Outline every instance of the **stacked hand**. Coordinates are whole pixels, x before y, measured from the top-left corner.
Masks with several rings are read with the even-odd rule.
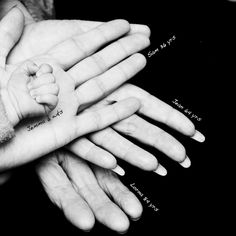
[[[138,87],[128,84],[121,86],[119,90],[113,91],[145,66],[145,58],[139,54],[134,54],[148,45],[149,32],[146,27],[133,27],[131,31],[126,21],[115,21],[104,24],[79,21],[65,21],[61,24],[57,21],[46,22],[34,23],[25,26],[22,37],[17,47],[11,52],[8,62],[13,63],[20,62],[33,57],[36,63],[49,62],[54,65],[54,73],[60,87],[59,102],[57,107],[51,117],[55,116],[58,110],[63,111],[62,115],[55,118],[29,132],[27,127],[37,124],[38,120],[28,121],[17,128],[17,137],[1,151],[1,167],[6,168],[21,164],[57,149],[67,144],[67,148],[76,155],[67,152],[59,153],[46,159],[38,169],[39,174],[50,197],[55,203],[63,209],[67,218],[80,228],[87,229],[92,227],[94,220],[93,213],[97,219],[111,228],[118,231],[125,231],[128,226],[128,220],[124,213],[108,199],[106,193],[110,192],[124,212],[133,218],[139,217],[142,211],[137,199],[128,191],[110,171],[95,167],[94,171],[95,175],[91,172],[85,162],[77,157],[80,157],[106,168],[113,168],[117,165],[114,155],[146,170],[154,170],[158,173],[165,175],[165,169],[159,164],[153,155],[138,147],[117,133],[116,130],[155,147],[186,167],[190,165],[183,146],[173,137],[136,115],[132,115],[136,110],[141,114],[163,123],[199,141],[203,141],[203,136],[195,130],[194,126],[185,116]],[[41,50],[45,55],[38,55],[37,47],[27,42],[34,42],[40,33],[47,32],[48,43],[43,42]],[[122,121],[109,128],[90,135],[89,139],[83,138],[75,139],[80,136],[105,127],[122,119]],[[61,34],[57,37],[48,31],[47,24],[51,27],[57,29]],[[77,114],[78,110],[84,109],[104,96],[104,98],[96,105]],[[99,51],[100,47],[124,35],[126,35],[121,39]],[[72,31],[76,26],[78,30],[76,36]],[[34,149],[31,149],[33,139]],[[111,111],[109,117],[107,111]],[[25,50],[26,54],[20,53]],[[118,217],[119,221],[113,220]]]

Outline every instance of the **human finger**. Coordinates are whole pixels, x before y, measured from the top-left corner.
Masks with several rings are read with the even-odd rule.
[[[67,69],[69,68],[81,60],[87,57],[92,54],[104,45],[116,39],[129,32],[130,28],[129,23],[124,20],[115,20],[107,23],[102,24],[97,27],[92,29],[89,31],[70,38],[60,43],[47,52],[47,56],[48,55],[56,60],[60,64],[63,69]]]
[[[106,226],[111,229],[120,232],[124,232],[128,229],[129,225],[129,221],[126,215],[117,205],[113,203],[101,188],[98,184],[93,172],[83,160],[78,158],[74,155],[70,155],[70,157],[65,161],[61,162],[62,166],[66,172],[73,184],[79,195],[81,195],[86,201],[92,210],[95,216],[98,221]]]
[[[47,115],[50,111],[51,111],[57,106],[58,102],[58,96],[50,94],[42,94],[44,95],[40,95],[36,96],[35,100],[40,104],[43,104],[47,107],[45,107]]]
[[[95,175],[98,182],[101,187],[108,195],[112,197],[114,201],[131,219],[136,220],[140,218],[142,213],[143,209],[141,204],[135,195],[125,186],[123,184],[119,179],[116,174],[115,174],[110,170],[106,170],[103,168],[99,167],[95,165],[92,165],[91,167]]]
[[[105,22],[95,21],[77,20],[75,20],[73,21],[74,27],[79,26],[80,28],[84,32],[88,31],[100,25]],[[147,25],[139,24],[130,24],[130,30],[128,34],[134,34],[138,33],[148,36],[146,37],[150,37],[150,29]],[[67,21],[68,27],[72,23],[68,21],[68,23]]]
[[[151,171],[152,171],[156,170],[158,166],[158,162],[157,160],[153,155],[134,144],[119,134],[111,128],[108,128],[92,134],[89,137],[92,142],[113,154],[115,156],[127,162],[144,170]]]
[[[94,164],[108,169],[112,169],[116,167],[117,163],[115,157],[111,154],[93,143],[86,138],[82,137],[84,138],[77,139],[72,142],[66,146],[66,148],[76,155],[81,157],[81,158]]]
[[[48,83],[50,84],[45,84],[39,87],[31,89],[30,91],[30,95],[34,98],[45,95],[58,95],[59,91],[59,86],[55,83]]]
[[[79,115],[78,115],[76,119],[77,127],[76,133],[77,137],[99,130],[100,130],[120,120],[130,116],[132,114],[136,112],[139,107],[139,101],[135,99],[131,98],[129,98],[124,100],[97,110],[90,111],[86,111]]]
[[[61,167],[58,162],[57,158],[55,156],[54,158],[50,157],[42,162],[37,167],[37,172],[39,176],[41,182],[48,196],[53,203],[63,211],[66,218],[74,225],[82,230],[87,231],[92,229],[95,222],[95,218],[93,213],[90,208],[86,202],[75,190],[72,184],[67,175]],[[64,158],[60,156],[63,154],[57,154],[62,158]]]
[[[81,104],[85,105],[95,101],[104,97],[109,93],[131,78],[146,66],[146,58],[141,54],[138,53],[131,56],[125,60],[121,62],[104,73],[88,81],[77,88],[76,91],[78,98]]]
[[[47,74],[40,76],[40,77],[33,80],[27,85],[30,90],[35,89],[36,89],[45,85],[50,84],[55,82],[55,77],[51,74]]]
[[[39,69],[36,74],[37,77],[44,75],[42,74],[52,73],[53,72],[53,68],[48,64],[45,64],[45,63],[41,65],[40,64]]]
[[[186,156],[186,151],[183,145],[177,140],[172,136],[163,130],[156,126],[146,121],[137,115],[135,114],[113,125],[113,128],[119,132],[134,138],[139,141],[143,143],[153,147],[162,152],[169,157],[177,162],[181,163],[185,160]]]
[[[1,67],[5,67],[6,59],[8,55],[11,50],[15,45],[21,36],[24,26],[24,16],[22,12],[16,7],[15,7],[9,11],[6,16],[4,16],[0,23],[0,65]]]
[[[100,51],[99,51],[91,56],[86,58],[82,61],[74,66],[68,71],[71,77],[74,79],[76,87],[88,80],[105,72],[113,66],[117,65],[120,62],[133,54],[138,52],[147,47],[150,43],[149,39],[141,34],[133,34],[122,38],[109,45]]]
[[[130,97],[136,97],[141,102],[141,106],[138,112],[139,113],[150,118],[154,120],[162,123],[172,128],[185,135],[190,137],[199,142],[204,142],[205,138],[203,134],[196,130],[194,125],[192,121],[185,116],[185,115],[168,104],[164,102],[142,89],[136,86],[129,84],[125,84],[114,92],[101,102],[100,106],[108,100],[118,101],[125,98]]]

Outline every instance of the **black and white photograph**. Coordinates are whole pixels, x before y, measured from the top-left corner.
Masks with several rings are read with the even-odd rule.
[[[225,87],[232,75],[227,74],[228,62],[234,62],[226,53],[232,50],[228,39],[233,32],[236,1],[146,1],[142,2],[110,1],[9,0],[0,0],[0,236],[25,235],[122,235],[212,235],[220,229],[221,209],[225,208],[224,202],[218,199],[221,193],[219,178],[226,173],[227,157],[220,154],[220,147],[226,136],[220,135],[220,129],[227,129],[219,115],[227,115],[223,105]]]

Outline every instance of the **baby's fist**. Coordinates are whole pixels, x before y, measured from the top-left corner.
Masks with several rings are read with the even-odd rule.
[[[56,82],[55,78],[52,74],[53,70],[51,66],[47,64],[42,64],[39,68],[35,75],[33,81],[32,79],[30,83],[28,83],[28,88],[31,96],[35,99],[38,104],[44,105],[46,113],[48,113],[54,109],[57,105],[58,101],[59,86],[54,82]]]

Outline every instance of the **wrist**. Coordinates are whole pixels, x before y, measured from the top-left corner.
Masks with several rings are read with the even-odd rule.
[[[7,90],[5,89],[1,89],[0,92],[0,94],[3,105],[4,106],[7,117],[13,126],[13,127],[17,125],[19,123],[20,119],[14,106],[11,101],[10,96]]]

